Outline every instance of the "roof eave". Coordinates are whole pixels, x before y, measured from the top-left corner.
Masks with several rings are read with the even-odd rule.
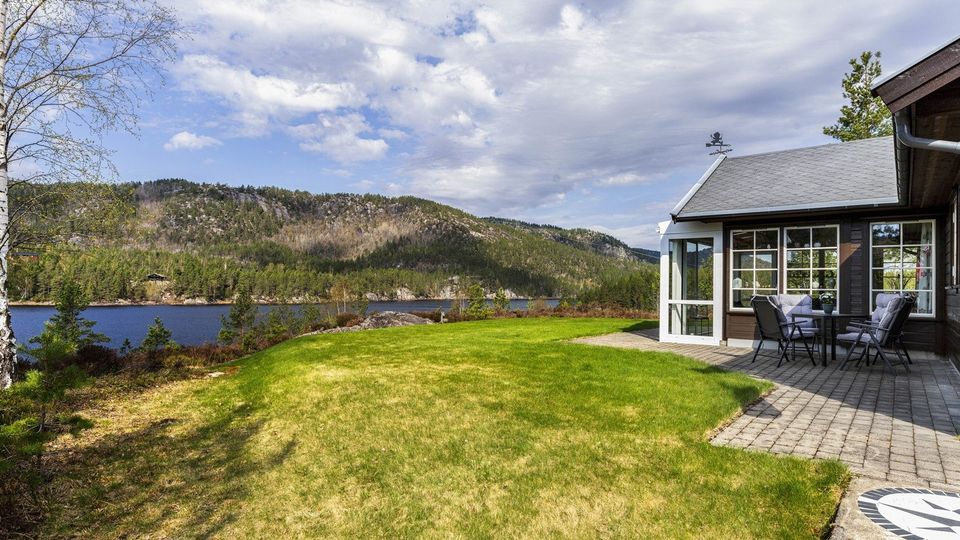
[[[823,203],[787,205],[761,208],[749,208],[688,213],[674,216],[674,221],[680,222],[685,221],[702,221],[706,220],[715,221],[734,218],[768,216],[774,214],[795,215],[809,213],[819,213],[832,210],[861,210],[902,206],[899,196],[872,199],[839,201]]]
[[[907,67],[883,77],[872,85],[871,90],[872,94],[881,98],[892,113],[896,113],[954,80],[960,75],[960,39],[956,39],[936,49]]]
[[[716,170],[726,157],[726,154],[721,154],[700,178],[695,185],[691,187],[685,195],[677,204],[670,213],[672,218],[676,220],[678,216],[685,206],[696,194],[700,190],[707,180]]]

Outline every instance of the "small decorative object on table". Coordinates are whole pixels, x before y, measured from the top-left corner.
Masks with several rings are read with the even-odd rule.
[[[822,306],[823,312],[828,315],[832,314],[835,306],[836,299],[833,293],[828,293],[821,294],[820,299]]]

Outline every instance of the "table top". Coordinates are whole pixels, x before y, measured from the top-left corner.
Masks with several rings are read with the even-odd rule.
[[[841,313],[836,311],[828,314],[822,312],[804,313],[791,313],[791,318],[814,318],[818,319],[823,318],[868,318],[870,314],[856,313]]]

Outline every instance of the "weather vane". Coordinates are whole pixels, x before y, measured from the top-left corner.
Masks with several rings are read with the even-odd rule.
[[[730,144],[724,143],[720,132],[714,132],[711,136],[711,141],[704,144],[708,148],[715,147],[716,149],[708,155],[725,155],[733,150]]]

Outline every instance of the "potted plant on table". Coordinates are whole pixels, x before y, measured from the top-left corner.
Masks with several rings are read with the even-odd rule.
[[[836,299],[834,293],[827,292],[820,295],[820,299],[822,307],[823,312],[828,315],[832,314],[836,304]]]

